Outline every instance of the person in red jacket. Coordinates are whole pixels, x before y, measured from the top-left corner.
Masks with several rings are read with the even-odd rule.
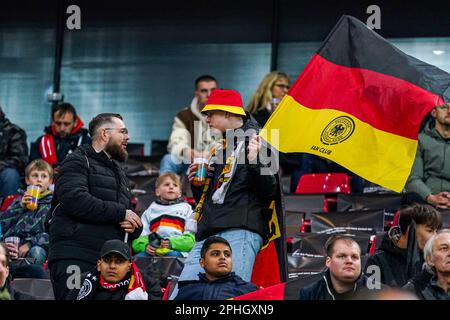
[[[31,147],[30,156],[30,160],[42,158],[55,168],[57,168],[63,160],[79,146],[91,143],[91,139],[88,134],[88,130],[82,127],[84,124],[77,114],[75,108],[69,103],[60,103],[53,108],[52,113],[52,121],[50,126],[44,129],[44,135],[40,136]]]

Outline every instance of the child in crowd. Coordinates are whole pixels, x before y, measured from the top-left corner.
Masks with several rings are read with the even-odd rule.
[[[195,236],[197,224],[194,218],[194,213],[190,205],[184,201],[181,195],[181,184],[180,177],[176,174],[168,171],[157,178],[155,193],[157,198],[142,215],[143,230],[141,236],[133,241],[132,246],[134,253],[138,256],[166,256],[185,257],[195,244]]]
[[[28,186],[33,185],[39,187],[39,194],[37,202],[37,208],[31,208],[32,195],[26,191],[20,197],[16,198],[4,213],[0,215],[0,226],[3,233],[2,238],[5,240],[10,237],[16,237],[20,239],[18,246],[13,243],[6,243],[11,258],[35,258],[37,264],[43,265],[47,258],[47,254],[49,239],[49,235],[45,232],[44,223],[47,213],[50,208],[53,194],[49,189],[53,179],[53,169],[48,163],[41,159],[36,159],[29,164],[25,170],[25,181]]]

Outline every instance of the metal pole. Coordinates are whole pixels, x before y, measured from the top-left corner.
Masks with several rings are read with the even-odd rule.
[[[271,46],[271,71],[277,70],[278,64],[278,57],[279,37],[279,26],[280,18],[279,20],[280,4],[280,0],[273,0],[272,17],[272,23]]]
[[[56,2],[58,3],[57,7],[56,25],[55,49],[54,64],[53,85],[53,93],[59,93],[60,91],[61,68],[62,60],[63,49],[64,37],[64,27],[65,9],[65,5],[66,1],[61,0]],[[53,105],[57,104],[60,101],[57,97],[56,99],[52,99]]]

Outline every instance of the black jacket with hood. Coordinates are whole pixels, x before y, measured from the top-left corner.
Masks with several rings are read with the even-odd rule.
[[[245,229],[260,234],[265,242],[269,231],[269,223],[272,212],[269,208],[271,202],[275,197],[277,190],[277,180],[274,174],[265,175],[261,174],[261,168],[271,165],[264,165],[259,161],[255,164],[249,164],[247,158],[247,148],[250,136],[245,139],[245,154],[241,152],[241,159],[238,163],[222,204],[214,203],[212,199],[213,194],[216,190],[222,170],[224,169],[224,164],[215,164],[214,175],[207,193],[203,208],[203,213],[198,222],[198,230],[196,236],[197,241],[201,241],[212,235],[231,229]],[[240,129],[248,133],[248,130],[253,129],[255,133],[259,132],[260,128],[258,124],[252,117],[248,115],[244,120],[244,125]],[[193,192],[198,204],[202,191],[202,187],[198,188],[193,187]],[[232,152],[228,149],[227,156]],[[237,148],[237,142],[233,145]],[[245,164],[242,159],[245,156]],[[222,157],[226,160],[226,155]]]
[[[407,273],[407,249],[402,249],[394,245],[386,234],[383,239],[380,247],[373,256],[369,257],[365,267],[366,271],[366,274],[370,275],[370,272],[367,272],[368,267],[372,265],[379,266],[381,273],[380,282],[389,286],[398,287],[404,286],[410,278]]]

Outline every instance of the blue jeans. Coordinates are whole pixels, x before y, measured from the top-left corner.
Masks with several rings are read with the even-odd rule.
[[[16,169],[10,168],[4,168],[4,169],[0,171],[0,197],[5,197],[9,195],[17,194],[21,183],[21,179],[19,173]]]
[[[253,265],[257,254],[262,246],[263,242],[262,238],[259,234],[243,229],[231,229],[217,234],[215,235],[225,238],[230,244],[232,251],[233,272],[244,280],[250,282],[253,269]],[[196,243],[194,247],[189,254],[185,261],[184,267],[181,273],[178,281],[193,280],[198,280],[198,273],[204,272],[204,270],[199,263],[201,247],[206,239]],[[169,298],[172,299],[176,296],[178,292],[177,286]]]
[[[37,246],[31,247],[27,255],[27,258],[33,258],[37,259],[36,264],[43,265],[45,262],[47,258],[47,253],[45,249],[41,247]]]
[[[160,175],[166,172],[173,172],[178,174],[179,175],[185,175],[187,170],[189,166],[189,164],[182,163],[184,162],[170,154],[165,154],[161,160],[160,165],[159,173]]]

